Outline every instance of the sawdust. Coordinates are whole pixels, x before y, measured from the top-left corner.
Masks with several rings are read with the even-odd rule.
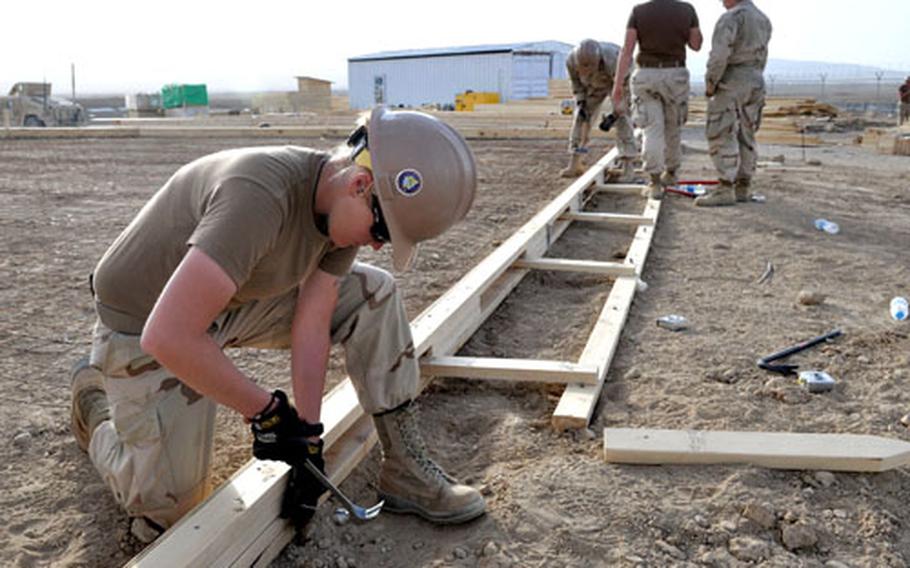
[[[685,564],[732,565],[761,561],[774,565],[906,566],[910,560],[910,515],[904,507],[910,484],[906,469],[875,475],[775,471],[749,467],[645,467],[609,465],[603,462],[600,432],[606,426],[868,433],[910,440],[900,420],[910,409],[910,333],[888,319],[888,302],[895,294],[910,295],[907,159],[876,156],[858,147],[811,148],[809,157],[823,160],[824,168],[760,172],[756,187],[767,203],[698,211],[686,197],[667,197],[643,277],[650,287],[636,297],[590,431],[556,434],[547,424],[561,392],[560,387],[452,380],[434,382],[422,400],[422,425],[436,458],[454,475],[481,488],[489,503],[488,515],[466,526],[438,528],[413,518],[384,515],[370,524],[336,526],[330,505],[319,512],[305,538],[283,551],[277,566],[664,566]],[[87,349],[93,316],[85,278],[103,251],[159,184],[186,160],[221,148],[264,143],[260,140],[138,140],[0,141],[0,397],[5,442],[0,447],[0,555],[9,566],[120,566],[140,549],[127,535],[128,523],[69,434],[67,369]],[[564,141],[548,141],[474,141],[481,175],[479,198],[467,222],[423,251],[418,271],[400,280],[409,316],[415,316],[567,185],[557,174],[564,161]],[[609,280],[589,275],[535,273],[525,281],[462,350],[463,354],[573,360],[579,355],[608,290]],[[754,366],[757,358],[839,327],[844,337],[790,358],[803,369],[824,369],[839,381],[833,393],[807,396],[788,378],[776,378]],[[627,229],[571,228],[550,255],[610,261],[631,241]],[[222,481],[250,457],[246,428],[234,414],[219,413],[215,469]],[[288,370],[285,354],[249,350],[233,353],[246,371],[268,386],[285,384]],[[374,501],[378,458],[375,450],[342,487],[358,502]],[[688,154],[683,177],[710,178],[708,157],[699,151]],[[600,196],[595,209],[640,213],[638,199]],[[676,334],[655,326],[655,318],[671,313],[687,316],[691,328]],[[802,288],[827,295],[823,304],[804,306],[794,301]],[[842,233],[832,236],[813,229],[817,216],[839,222]],[[787,164],[801,161],[801,149],[772,147],[764,155],[786,154]],[[362,257],[388,267],[387,254],[367,251]],[[770,260],[776,269],[772,281],[757,283]],[[686,145],[701,151],[699,131],[692,131]],[[326,149],[334,140],[293,140]],[[336,353],[331,380],[342,376]]]

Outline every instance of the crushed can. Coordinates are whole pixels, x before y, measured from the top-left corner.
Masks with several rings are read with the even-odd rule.
[[[832,390],[836,382],[827,372],[811,370],[799,372],[798,384],[804,385],[810,393],[819,393],[828,392]]]
[[[660,317],[656,319],[657,326],[672,331],[682,331],[688,327],[688,322],[686,318],[680,315],[673,314]]]

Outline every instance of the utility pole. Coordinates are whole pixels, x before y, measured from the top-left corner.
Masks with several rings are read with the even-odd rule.
[[[876,102],[880,102],[880,93],[881,81],[883,77],[884,73],[883,71],[876,71],[875,74],[877,86],[876,87]]]
[[[828,75],[827,73],[820,73],[819,75],[821,82],[821,92],[820,99],[823,99],[825,96],[825,85],[826,79]]]
[[[76,92],[75,67],[74,63],[71,63],[71,79],[72,99],[73,103],[76,103]]]
[[[770,74],[769,77],[771,84],[770,95],[774,96],[775,92],[775,87],[776,75],[774,74]]]

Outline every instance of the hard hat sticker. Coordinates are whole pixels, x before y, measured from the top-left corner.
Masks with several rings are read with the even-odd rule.
[[[412,196],[418,193],[422,188],[422,177],[419,171],[412,169],[406,169],[399,172],[395,179],[395,184],[398,191],[405,196]]]

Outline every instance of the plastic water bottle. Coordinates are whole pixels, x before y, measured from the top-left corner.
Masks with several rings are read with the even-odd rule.
[[[814,223],[816,228],[821,231],[824,231],[830,234],[834,235],[839,233],[839,228],[838,224],[830,221],[826,219],[816,219]]]
[[[910,315],[910,305],[909,307],[907,298],[901,297],[896,297],[891,300],[890,307],[890,312],[893,319],[897,321],[904,321],[908,319],[908,315]]]
[[[698,196],[704,195],[706,192],[704,185],[700,184],[678,184],[677,189],[684,191],[691,195]]]

